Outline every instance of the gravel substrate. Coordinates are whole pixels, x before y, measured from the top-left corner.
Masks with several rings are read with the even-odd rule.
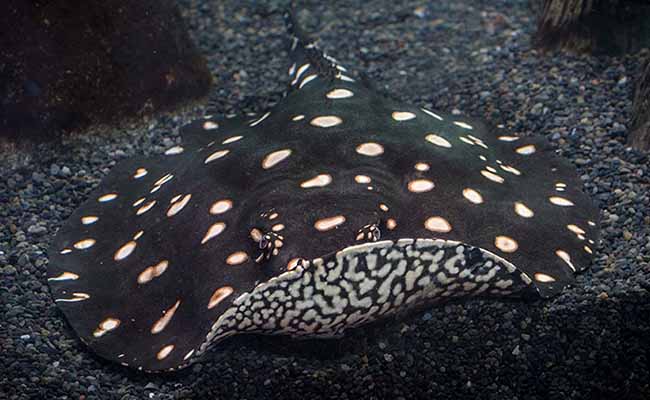
[[[342,340],[299,341],[265,337],[239,337],[219,345],[195,365],[179,373],[151,375],[139,373],[100,360],[76,339],[50,298],[45,277],[47,247],[59,226],[118,160],[141,154],[157,154],[178,141],[177,127],[206,111],[204,107],[116,128],[98,128],[86,136],[37,145],[33,150],[0,155],[0,399],[367,399],[478,399],[650,399],[650,169],[647,155],[634,152],[625,145],[634,78],[639,67],[639,57],[611,58],[538,53],[529,46],[534,23],[526,0],[387,1],[305,1],[301,18],[327,51],[345,64],[366,72],[382,88],[407,101],[440,110],[483,117],[523,135],[543,134],[577,167],[586,188],[603,211],[602,243],[598,246],[593,267],[559,297],[543,302],[471,301],[429,309],[391,322],[354,330]],[[216,84],[209,103],[221,114],[240,110],[260,112],[279,99],[285,86],[286,56],[280,2],[243,2],[236,0],[179,0],[193,36],[208,59]]]

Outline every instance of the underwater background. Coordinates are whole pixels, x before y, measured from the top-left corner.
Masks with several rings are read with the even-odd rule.
[[[309,1],[301,2],[300,19],[327,52],[345,64],[367,73],[377,86],[404,101],[455,114],[481,117],[521,135],[544,135],[577,167],[586,190],[602,210],[602,242],[595,253],[595,264],[557,298],[535,302],[478,300],[449,304],[348,332],[344,339],[299,341],[274,337],[237,337],[217,345],[197,364],[174,374],[146,375],[101,360],[79,342],[52,301],[45,277],[47,250],[57,229],[117,161],[137,155],[155,155],[180,142],[177,128],[212,109],[219,113],[262,112],[279,100],[287,82],[286,34],[282,18],[283,2],[197,1],[178,1],[192,37],[207,60],[215,82],[207,105],[197,105],[174,113],[125,122],[119,127],[93,127],[85,134],[0,154],[0,399],[195,399],[214,398],[276,399],[327,398],[409,399],[413,398],[558,399],[650,399],[650,174],[647,155],[630,149],[625,144],[632,94],[641,56],[579,56],[553,52],[543,55],[530,46],[536,22],[527,1]]]

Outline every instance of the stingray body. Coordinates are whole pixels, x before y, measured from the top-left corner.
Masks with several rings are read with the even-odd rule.
[[[518,137],[474,121],[409,105],[378,94],[367,84],[351,77],[347,69],[319,51],[290,19],[292,64],[288,71],[291,89],[277,106],[257,118],[202,119],[182,128],[183,143],[158,157],[126,160],[118,164],[58,232],[51,249],[48,277],[53,297],[80,338],[104,358],[147,371],[173,370],[187,365],[224,337],[247,332],[312,336],[338,336],[347,329],[411,307],[432,304],[446,299],[475,296],[552,296],[572,281],[574,274],[587,267],[598,235],[598,211],[584,194],[571,164],[554,155],[544,140]]]

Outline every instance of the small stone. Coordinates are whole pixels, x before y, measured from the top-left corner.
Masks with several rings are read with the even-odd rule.
[[[515,356],[519,356],[521,353],[519,345],[518,345],[513,349],[512,354]]]

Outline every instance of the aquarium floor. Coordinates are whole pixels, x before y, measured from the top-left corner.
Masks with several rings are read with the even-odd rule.
[[[406,101],[444,111],[480,116],[522,135],[543,134],[576,166],[587,190],[602,210],[602,242],[595,251],[595,264],[558,298],[536,302],[472,301],[429,309],[383,324],[354,330],[342,340],[298,341],[266,337],[240,337],[218,345],[196,364],[176,374],[146,375],[100,360],[76,339],[49,296],[46,279],[47,249],[57,229],[117,161],[134,155],[157,154],[179,141],[178,126],[206,111],[204,106],[148,120],[125,122],[121,128],[97,128],[57,143],[45,143],[0,154],[0,399],[445,399],[650,399],[650,170],[648,157],[626,148],[625,139],[633,89],[640,57],[594,57],[532,51],[529,40],[534,26],[526,0],[387,1],[325,1],[307,0],[301,18],[327,51],[346,65],[365,71],[379,86]],[[192,35],[208,58],[216,82],[209,102],[220,114],[240,110],[261,112],[278,99],[286,84],[285,38],[278,1],[179,0]]]

